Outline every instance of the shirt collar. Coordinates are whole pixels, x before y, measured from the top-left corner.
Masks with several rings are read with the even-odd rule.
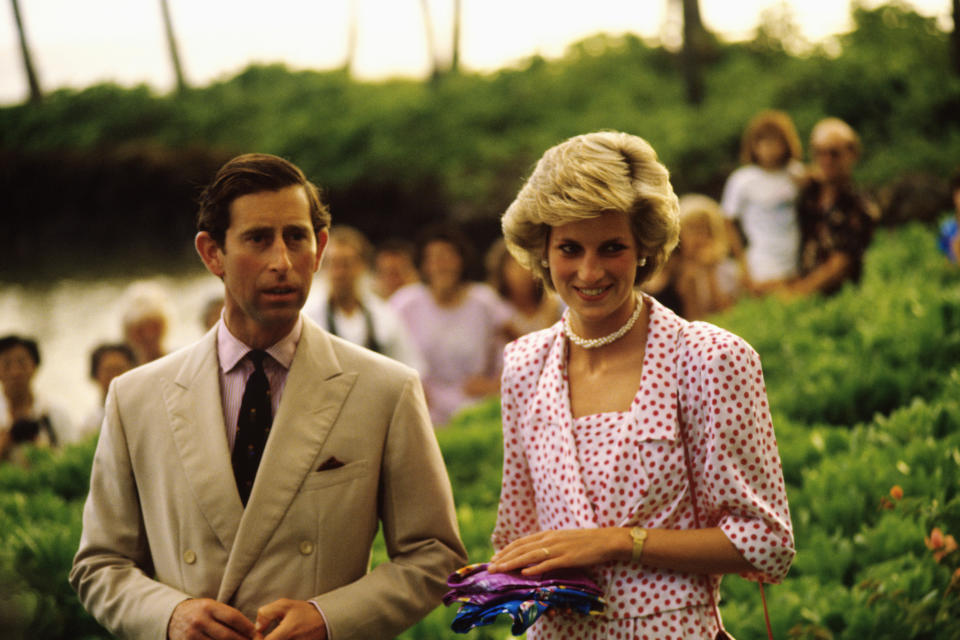
[[[226,373],[234,369],[237,365],[252,348],[232,334],[221,317],[217,327],[217,348],[221,372]],[[298,315],[297,320],[292,330],[283,338],[266,349],[268,354],[285,369],[290,369],[302,331],[303,325],[302,315]]]

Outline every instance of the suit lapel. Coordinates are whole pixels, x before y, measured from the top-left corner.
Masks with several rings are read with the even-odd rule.
[[[329,337],[310,320],[304,317],[303,330],[251,494],[242,516],[218,596],[221,601],[228,601],[252,567],[282,519],[306,476],[311,472],[318,455],[357,377],[357,373],[342,371]]]
[[[223,416],[216,347],[216,330],[211,330],[189,353],[173,384],[163,390],[174,442],[178,450],[185,474],[204,517],[226,550],[231,548],[243,511],[234,481]]]

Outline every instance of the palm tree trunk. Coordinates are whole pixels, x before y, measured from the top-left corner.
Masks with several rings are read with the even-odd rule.
[[[437,57],[435,38],[428,4],[428,0],[421,0],[422,15],[424,20],[425,34],[425,41],[427,49],[428,58],[431,66],[430,75],[430,80],[437,80],[439,76],[439,67]]]
[[[452,47],[451,72],[455,74],[459,72],[460,60],[460,44],[461,20],[462,0],[454,0],[453,30]]]
[[[178,93],[183,93],[187,90],[188,86],[186,82],[179,54],[177,41],[175,36],[168,4],[168,0],[160,0],[166,37],[176,81],[176,85]]]
[[[344,65],[345,70],[348,76],[352,73],[356,55],[358,30],[357,0],[350,0],[349,8],[346,57]]]
[[[953,30],[950,35],[952,64],[955,75],[960,76],[960,0],[952,0],[953,16]]]
[[[24,69],[26,74],[29,88],[29,98],[30,102],[36,103],[41,101],[43,96],[35,68],[33,64],[32,57],[24,28],[18,0],[12,0],[12,5],[17,29],[18,33]]]
[[[701,104],[704,98],[704,90],[702,74],[702,50],[706,41],[706,31],[701,18],[698,0],[682,0],[683,12],[683,47],[681,55],[681,60],[687,91],[687,99],[690,104],[697,105]]]

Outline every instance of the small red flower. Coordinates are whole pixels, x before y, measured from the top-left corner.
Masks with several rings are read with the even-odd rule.
[[[899,485],[894,485],[890,490],[890,495],[893,499],[898,501],[902,499],[904,494],[902,487]]]
[[[944,540],[944,548],[941,550],[934,553],[934,559],[938,562],[945,556],[957,550],[958,545],[953,535],[947,535]]]
[[[939,527],[934,527],[931,531],[929,536],[924,536],[924,541],[927,548],[933,551],[940,549],[943,545],[943,534]]]
[[[925,536],[924,539],[926,547],[934,552],[933,556],[936,562],[940,562],[943,557],[957,550],[958,545],[953,535],[948,535],[944,536],[940,528],[936,527],[932,529],[929,537]]]

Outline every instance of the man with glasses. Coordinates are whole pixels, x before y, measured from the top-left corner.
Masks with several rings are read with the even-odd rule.
[[[801,232],[800,277],[788,286],[788,293],[796,295],[807,295],[815,293],[831,294],[837,292],[846,281],[858,282],[862,271],[863,256],[870,242],[878,213],[875,205],[858,192],[853,182],[852,171],[860,155],[860,138],[847,123],[837,118],[826,118],[816,124],[811,135],[811,152],[814,162],[814,169],[809,181],[801,191],[797,199],[798,216]]]

